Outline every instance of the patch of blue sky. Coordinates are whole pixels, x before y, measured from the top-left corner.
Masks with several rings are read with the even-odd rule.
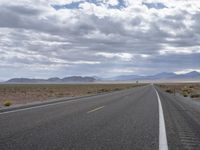
[[[109,5],[109,8],[112,9],[121,9],[126,7],[126,4],[124,0],[118,0],[118,4],[116,5]]]
[[[80,4],[85,2],[92,3],[98,6],[101,6],[99,5],[104,4],[102,0],[81,0],[77,2],[73,2],[69,4],[61,5],[52,5],[53,8],[57,10],[62,9],[77,9],[81,8],[79,6]],[[126,4],[124,0],[118,0],[118,4],[116,5],[108,5],[108,8],[111,9],[121,9],[127,6],[126,5]]]
[[[142,4],[144,5],[150,9],[152,8],[159,9],[167,8],[167,6],[166,6],[162,3],[147,3],[143,2]]]
[[[82,1],[78,2],[73,2],[69,4],[61,5],[55,5],[57,4],[51,6],[53,7],[53,8],[57,10],[62,9],[79,9],[79,5],[84,2]]]

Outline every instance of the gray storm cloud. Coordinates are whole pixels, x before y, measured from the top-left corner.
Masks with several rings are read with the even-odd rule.
[[[88,75],[111,76],[122,74],[152,74],[164,71],[182,71],[190,69],[200,70],[200,30],[199,26],[200,20],[200,5],[195,1],[190,1],[182,0],[174,2],[163,0],[158,0],[159,4],[155,4],[147,0],[134,1],[124,0],[123,7],[119,7],[120,3],[116,1],[100,1],[96,2],[82,1],[76,9],[71,7],[62,7],[55,9],[54,5],[63,6],[72,4],[73,0],[69,1],[65,0],[60,1],[52,0],[47,1],[43,0],[18,0],[9,2],[1,0],[0,5],[0,65],[1,79],[5,79],[13,77],[40,77],[45,78],[55,76],[63,77],[70,75]]]

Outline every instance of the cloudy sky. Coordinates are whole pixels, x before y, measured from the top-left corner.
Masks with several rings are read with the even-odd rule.
[[[0,0],[0,80],[5,80],[9,78],[18,77],[45,78],[57,76],[62,77],[73,75],[105,76],[107,77],[125,74],[132,74],[145,75],[154,74],[160,72],[174,72],[181,73],[195,70],[200,71],[200,4],[198,0],[16,0],[12,1],[4,0]]]

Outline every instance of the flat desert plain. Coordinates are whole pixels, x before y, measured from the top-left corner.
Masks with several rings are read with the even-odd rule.
[[[131,88],[133,88],[137,86],[141,86],[143,84],[0,84],[0,107],[3,107],[8,101],[12,105],[24,104],[29,103],[36,102],[45,101],[58,98],[67,97],[81,96],[88,95],[92,95],[100,93],[115,91]]]

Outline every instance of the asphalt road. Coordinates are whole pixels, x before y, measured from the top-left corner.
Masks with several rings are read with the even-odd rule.
[[[189,149],[200,150],[200,105],[190,100],[185,99],[179,96],[170,95],[156,88],[162,105],[163,113],[159,109],[159,100],[153,85],[149,85],[142,87],[95,96],[64,101],[47,105],[37,106],[29,108],[19,109],[13,110],[9,112],[0,112],[0,150],[154,150],[163,149],[178,150]],[[164,117],[163,125],[165,124],[167,145],[162,145],[162,141],[165,133],[161,127],[162,123],[160,119],[162,113]]]

